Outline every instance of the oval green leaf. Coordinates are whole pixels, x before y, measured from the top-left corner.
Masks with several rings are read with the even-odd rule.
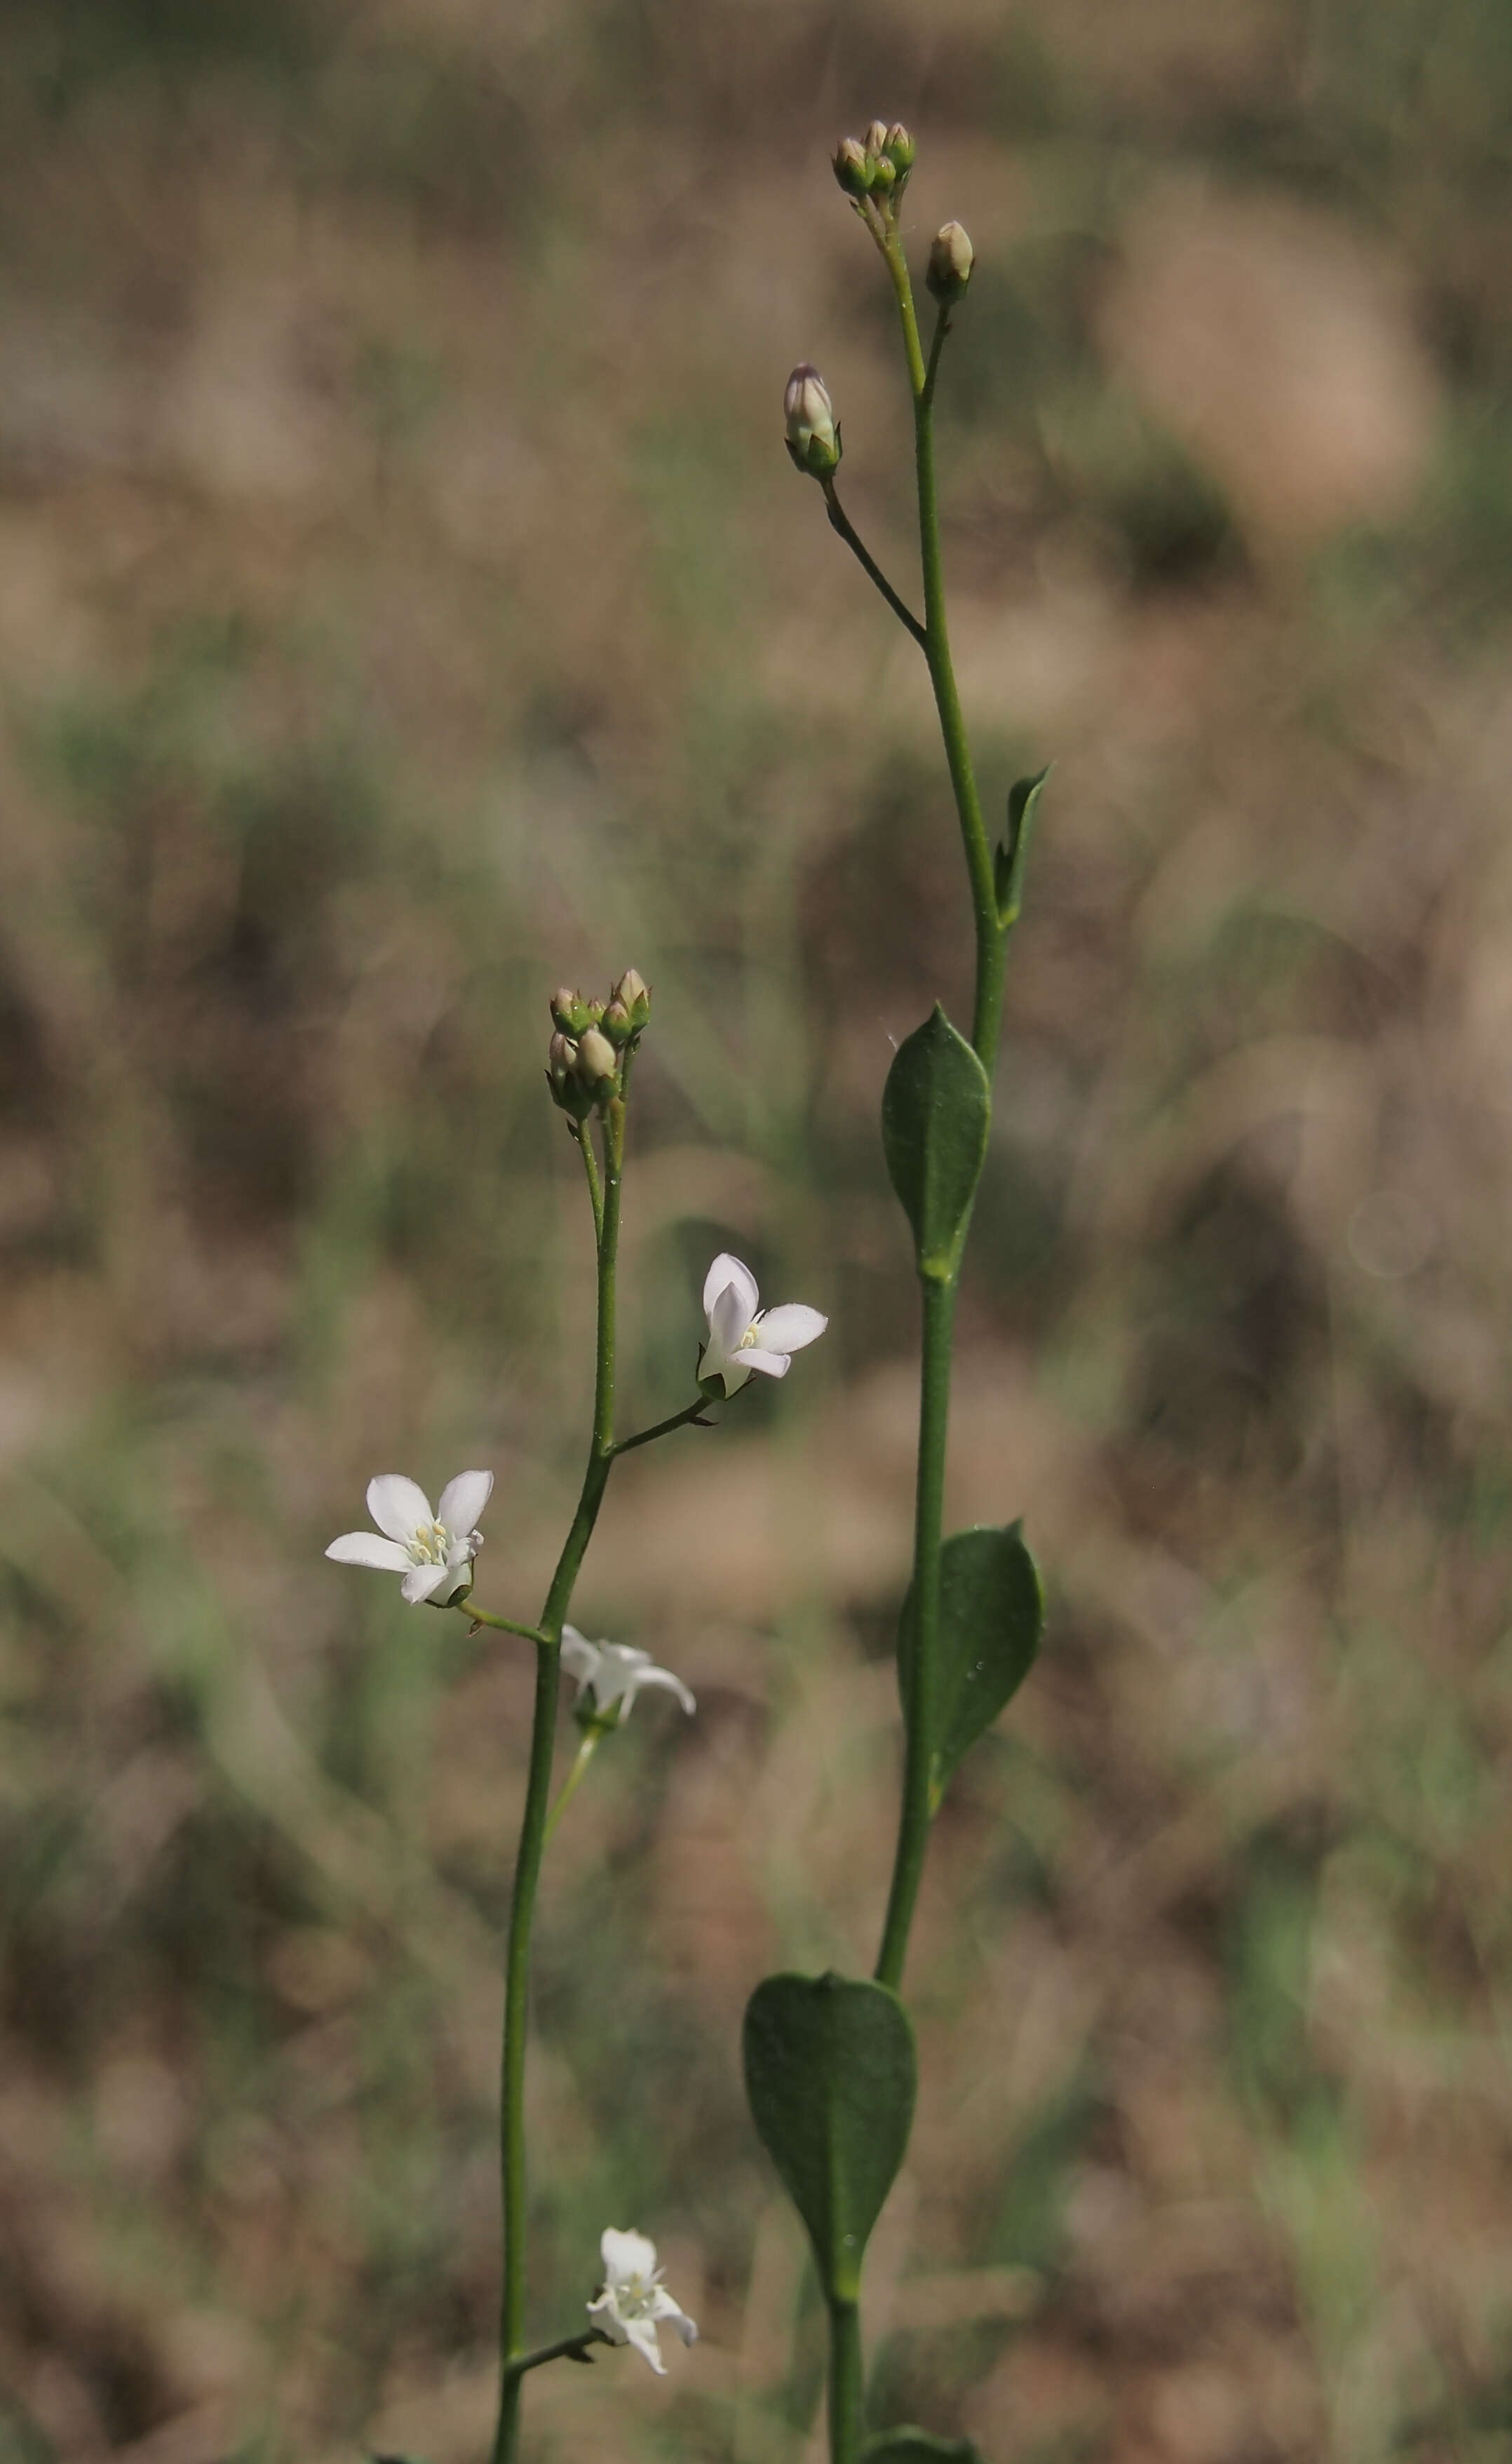
[[[901,1044],[889,1069],[882,1099],[882,1136],[888,1175],[913,1230],[920,1272],[936,1277],[948,1277],[958,1265],[987,1147],[990,1121],[990,1094],[987,1075],[972,1046],[957,1032],[937,1004],[929,1020]]]
[[[862,2464],[982,2464],[979,2452],[970,2440],[945,2438],[914,2427],[903,2427],[873,2434],[861,2448]]]
[[[1037,1570],[1016,1522],[1006,1528],[980,1527],[950,1535],[943,1546],[937,1721],[930,1760],[931,1809],[937,1809],[952,1771],[972,1744],[990,1727],[1022,1683],[1037,1654],[1043,1624],[1043,1594]],[[912,1585],[901,1615],[898,1646],[900,1685],[906,1713],[916,1630]]]
[[[815,1979],[789,1973],[767,1978],[752,1994],[744,2020],[744,2057],[747,2097],[756,2128],[808,2230],[826,2296],[849,2301],[857,2298],[864,2247],[903,2158],[912,2123],[917,2074],[913,2032],[901,2004],[887,1987],[827,1973]]]

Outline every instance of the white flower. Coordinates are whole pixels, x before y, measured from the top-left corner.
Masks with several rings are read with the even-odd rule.
[[[600,2239],[605,2279],[598,2296],[586,2306],[593,2324],[611,2344],[633,2343],[658,2374],[666,2374],[657,2343],[656,2323],[665,2320],[685,2344],[690,2345],[698,2339],[698,2327],[661,2284],[653,2241],[636,2232],[607,2229]]]
[[[447,1483],[435,1513],[416,1483],[397,1473],[380,1474],[368,1484],[366,1502],[378,1532],[349,1532],[331,1542],[324,1554],[337,1561],[403,1574],[403,1597],[411,1604],[427,1601],[444,1607],[470,1586],[472,1562],[483,1539],[475,1527],[490,1496],[494,1475],[486,1470],[468,1470]]]
[[[778,1378],[787,1374],[792,1353],[813,1342],[826,1330],[828,1318],[806,1305],[790,1303],[761,1312],[757,1284],[747,1267],[735,1257],[723,1252],[715,1258],[706,1276],[702,1299],[710,1331],[699,1364],[699,1378],[721,1376],[726,1397],[735,1394],[754,1370]]]
[[[577,1682],[579,1696],[591,1689],[595,1710],[604,1714],[623,1700],[623,1717],[628,1717],[638,1690],[648,1686],[665,1688],[676,1695],[685,1712],[692,1714],[697,1709],[694,1695],[675,1674],[653,1663],[647,1652],[607,1641],[589,1642],[569,1623],[562,1629],[562,1660],[567,1671]]]

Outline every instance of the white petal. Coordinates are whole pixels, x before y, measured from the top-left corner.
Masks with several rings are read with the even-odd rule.
[[[389,1473],[375,1477],[367,1485],[367,1504],[375,1525],[392,1540],[409,1542],[422,1526],[429,1526],[434,1520],[427,1496],[413,1481],[402,1475]]]
[[[577,1683],[580,1692],[595,1681],[600,1660],[599,1648],[588,1640],[571,1625],[563,1625],[561,1654],[563,1663],[567,1672]]]
[[[654,2289],[649,2301],[649,2314],[654,2321],[670,2324],[685,2344],[690,2345],[697,2341],[699,2332],[696,2322],[683,2312],[680,2306],[664,2287],[658,2286]]]
[[[717,1295],[709,1320],[709,1349],[717,1354],[716,1365],[736,1353],[751,1322],[744,1293],[732,1285]]]
[[[765,1312],[758,1322],[759,1346],[764,1350],[790,1354],[816,1340],[826,1330],[829,1321],[825,1315],[804,1304],[785,1304]],[[448,1520],[443,1510],[441,1520]]]
[[[622,2283],[636,2276],[649,2279],[656,2272],[656,2246],[649,2238],[635,2231],[620,2231],[611,2228],[605,2230],[601,2237],[601,2258],[609,2284]]]
[[[427,1600],[444,1585],[456,1585],[455,1571],[444,1565],[422,1564],[411,1568],[405,1576],[402,1589],[404,1598],[411,1604],[419,1604]]]
[[[622,2345],[627,2340],[626,2330],[611,2295],[606,2293],[587,2304],[588,2313],[591,2321],[613,2344]]]
[[[657,2374],[666,2375],[666,2367],[660,2357],[655,2323],[648,2318],[640,2317],[625,2322],[625,2331],[628,2342],[640,2352]]]
[[[685,1712],[691,1715],[696,1711],[696,1699],[685,1684],[673,1673],[658,1666],[651,1666],[638,1675],[630,1690],[632,1696],[642,1687],[660,1688],[674,1692]]]
[[[388,1572],[406,1572],[410,1564],[409,1552],[396,1541],[379,1536],[376,1532],[362,1531],[344,1534],[330,1544],[323,1553],[335,1561]]]
[[[748,1268],[730,1253],[721,1253],[712,1263],[706,1275],[702,1297],[704,1314],[712,1321],[715,1305],[721,1293],[732,1287],[741,1295],[739,1305],[743,1311],[742,1330],[749,1324],[759,1305],[759,1293],[755,1279]]]
[[[447,1484],[439,1500],[436,1520],[453,1532],[469,1534],[480,1519],[495,1482],[491,1471],[470,1470],[457,1475]]]
[[[741,1353],[741,1360],[749,1370],[779,1378],[787,1375],[790,1363],[789,1353],[751,1348]]]

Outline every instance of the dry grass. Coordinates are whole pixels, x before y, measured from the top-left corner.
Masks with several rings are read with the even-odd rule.
[[[900,8],[20,5],[8,13],[0,404],[0,2453],[7,2464],[321,2464],[368,2443],[466,2464],[480,2452],[497,2274],[492,2111],[506,1859],[521,1783],[528,1675],[509,1645],[472,1644],[319,1552],[381,1461],[438,1483],[460,1461],[492,1463],[488,1598],[534,1606],[569,1494],[586,1413],[586,1224],[541,1080],[545,993],[634,960],[656,985],[629,1202],[627,1413],[681,1400],[700,1268],[727,1240],[834,1331],[782,1393],[619,1475],[587,1571],[580,1621],[652,1644],[698,1687],[698,1722],[647,1701],[564,1832],[545,1903],[534,2061],[539,2324],[557,2333],[589,2290],[606,2220],[653,2232],[707,2339],[663,2388],[626,2363],[542,2386],[540,2453],[789,2463],[812,2451],[817,2326],[787,2219],[743,2117],[737,2017],[777,1960],[868,1964],[888,1858],[896,1722],[887,1662],[906,1546],[912,1415],[912,1297],[873,1124],[891,1037],[960,999],[966,923],[928,704],[901,640],[823,526],[777,444],[789,363],[823,365],[846,423],[848,504],[880,554],[908,571],[905,413],[874,268],[823,158],[878,106],[916,123],[918,229],[958,211],[981,267],[945,381],[951,564],[965,684],[994,798],[1019,768],[1057,760],[1011,992],[1012,1044],[965,1317],[950,1508],[958,1521],[1021,1513],[1048,1569],[1052,1639],[1034,1682],[943,1815],[915,1947],[925,2092],[911,2166],[878,2240],[870,2286],[878,2416],[974,2435],[993,2464],[1265,2464],[1512,2457],[1506,1629],[1511,88],[1499,12],[1481,3]]]

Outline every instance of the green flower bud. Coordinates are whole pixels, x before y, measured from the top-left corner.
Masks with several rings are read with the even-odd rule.
[[[968,234],[960,223],[952,220],[942,227],[932,244],[926,275],[926,284],[931,294],[943,303],[951,304],[965,294],[972,271],[974,253]]]
[[[841,456],[840,433],[828,391],[816,368],[811,363],[801,363],[791,371],[785,392],[786,446],[796,469],[822,480],[834,472]]]
[[[598,1021],[602,1012],[602,1004],[589,1000],[581,993],[562,986],[551,996],[550,1010],[555,1025],[565,1034],[574,1037],[581,1035],[586,1028]]]
[[[611,1000],[604,1012],[601,1024],[605,1039],[618,1050],[631,1041],[634,1031],[630,1013],[623,1001],[616,998]]]
[[[873,165],[869,163],[865,149],[856,139],[849,137],[841,141],[833,159],[833,165],[836,179],[843,191],[855,199],[864,198],[872,185]]]
[[[598,1091],[606,1081],[612,1082],[616,1076],[617,1063],[613,1045],[597,1025],[590,1026],[578,1041],[575,1069],[584,1084]]]
[[[911,168],[915,160],[916,150],[914,142],[908,130],[900,122],[894,122],[887,129],[882,149],[888,160],[892,163],[901,182]]]
[[[873,193],[890,191],[897,182],[898,174],[889,157],[884,153],[873,158],[868,158],[872,176]]]
[[[546,1075],[553,1103],[580,1124],[592,1111],[594,1099],[592,1089],[585,1086],[577,1071],[579,1047],[572,1038],[560,1030],[550,1038],[547,1054]]]
[[[886,146],[888,135],[887,124],[875,118],[868,127],[863,143],[867,158],[875,158],[882,154]]]
[[[613,988],[613,1001],[621,1003],[628,1012],[633,1031],[639,1034],[649,1023],[651,999],[650,991],[634,966],[627,969]]]

